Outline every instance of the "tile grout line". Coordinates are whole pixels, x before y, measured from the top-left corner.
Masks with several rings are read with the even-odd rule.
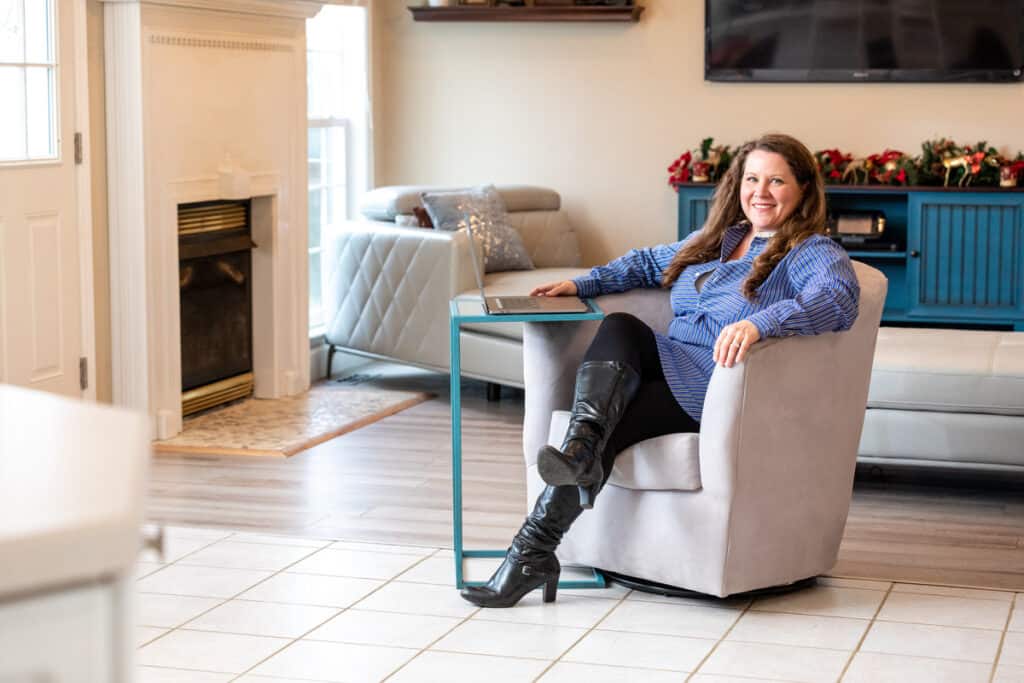
[[[600,624],[617,610],[620,605],[616,604],[591,627],[573,626],[566,626],[566,628],[582,629],[587,631],[598,630],[604,633],[620,633],[635,634],[659,637],[678,638],[697,640],[712,640],[712,638],[681,635],[662,632],[638,631],[630,631],[618,629],[599,628]],[[690,603],[683,603],[679,604],[654,600],[644,600],[639,598],[630,602],[634,605],[669,605],[686,608],[693,607],[701,607],[728,612],[741,612],[740,608],[722,607],[715,605],[697,605]],[[640,667],[631,667],[625,664],[613,664],[578,662],[587,665],[610,668],[636,668],[647,670],[671,673],[690,673],[674,669],[644,666]],[[489,619],[478,615],[474,620],[495,624],[544,625],[535,622]],[[594,600],[603,600],[607,602],[624,603],[630,595],[641,594],[637,591],[631,590],[620,598],[603,598],[596,596],[590,598]],[[589,633],[584,633],[568,650],[585,637]],[[515,659],[531,659],[536,660],[541,658],[509,657]],[[561,656],[552,662],[552,666],[560,660]]]
[[[164,566],[161,569],[197,553],[231,537],[236,532],[232,531],[228,531],[225,536],[213,539],[206,539],[199,537],[192,537],[194,540],[201,541],[209,540],[210,541],[199,547],[187,552],[171,561],[163,563]],[[189,539],[189,536],[184,535],[179,538]],[[163,557],[163,551],[159,552]]]
[[[245,545],[255,545],[270,546],[280,548],[300,548],[307,549],[311,551],[317,551],[327,549],[335,542],[326,540],[324,545],[317,546],[305,544],[300,545],[296,544],[276,543],[267,541],[251,540],[240,540],[229,537],[222,540]]]
[[[337,541],[331,541],[328,545],[320,548],[313,549],[305,555],[276,571],[273,571],[270,575],[247,587],[235,594],[223,599],[221,603],[212,607],[174,627],[157,637],[137,647],[136,651],[155,642],[184,627],[188,624],[213,610],[218,608],[231,601],[239,598],[239,596],[281,574],[286,573],[289,568],[327,549]],[[210,543],[194,550],[171,562],[165,564],[161,569],[174,565],[183,566],[197,566],[202,567],[206,565],[177,565],[181,560],[186,558],[219,542],[228,540],[238,532],[236,531],[230,531],[226,536],[214,540]],[[289,639],[289,642],[252,666],[248,669],[236,675],[230,680],[233,681],[246,674],[254,668],[293,644],[300,638],[304,637],[306,634],[294,639]],[[309,631],[315,630],[331,619],[350,608],[350,606],[343,608],[338,608],[338,612],[325,621]],[[358,600],[358,602],[379,590],[391,580],[389,580]],[[190,596],[193,597],[205,597],[209,599],[218,599],[218,596]],[[427,559],[429,555],[423,557],[420,561]],[[236,568],[222,568],[225,569],[238,569]],[[237,634],[240,635],[253,635],[251,634]],[[283,604],[281,603],[270,603],[273,604]]]
[[[219,568],[213,565],[200,565],[182,564],[182,560],[186,560],[200,552],[222,542],[297,548],[308,551],[297,559],[237,593],[226,598],[205,595],[187,596],[214,600],[219,602],[154,638],[139,644],[134,649],[139,650],[178,630],[184,630],[231,634],[226,631],[195,629],[189,629],[188,625],[205,615],[229,602],[237,600],[269,604],[293,604],[262,600],[242,600],[240,596],[274,578],[283,574],[296,565],[326,550],[334,549],[334,543],[349,543],[341,540],[325,540],[325,545],[318,547],[302,545],[264,543],[258,540],[239,540],[234,538],[237,534],[246,532],[228,531],[225,536],[213,539],[197,548],[184,554],[172,561],[163,564],[146,577],[169,567],[202,567]],[[438,554],[447,549],[435,547],[410,546],[419,550],[431,552],[415,559],[415,562],[345,607],[339,607],[335,605],[314,605],[312,606],[334,609],[335,613],[295,638],[275,637],[290,641],[239,674],[231,674],[231,681],[236,681],[295,643],[306,638],[314,631],[346,611],[359,609],[360,604],[387,586],[397,582],[417,584],[422,582],[401,581],[401,577],[416,569],[429,560],[438,559]],[[1004,600],[995,601],[988,597],[947,595],[939,593],[923,593],[915,591],[895,591],[897,584],[906,584],[911,582],[891,582],[887,590],[881,591],[876,589],[862,588],[857,589],[884,593],[883,599],[868,622],[867,627],[847,660],[838,680],[842,680],[847,674],[857,653],[859,652],[874,624],[881,622],[878,618],[891,595],[896,594],[913,597],[958,599],[1005,603]],[[1008,606],[1008,613],[1001,630],[981,627],[953,627],[974,631],[1000,632],[1001,636],[988,680],[990,683],[994,680],[1004,645],[1015,610],[1022,603],[1021,594],[999,589],[976,589],[1011,594]],[[449,628],[443,633],[425,646],[420,648],[402,647],[402,649],[417,650],[410,659],[400,665],[381,680],[389,680],[424,653],[430,651],[441,640],[474,618],[492,623],[504,623],[500,621],[492,621],[479,616],[483,608],[477,608]],[[592,633],[624,604],[635,591],[628,591],[622,597],[608,600],[615,605],[610,609],[542,670],[535,680],[547,675],[556,664],[564,660],[565,655]],[[756,601],[752,601],[741,610],[739,615],[700,662],[694,671],[688,674],[685,680],[691,680],[733,630],[743,616],[751,611]],[[896,623],[944,628],[951,626],[940,624],[929,624],[922,622],[885,620],[885,623]],[[361,550],[354,548],[338,548],[336,549],[370,553],[380,552],[373,550]],[[958,659],[951,659],[940,657],[925,657],[941,661],[969,661]],[[342,577],[336,574],[313,574],[320,576],[329,576],[343,578],[364,578],[362,577]],[[187,597],[168,593],[152,593],[156,595],[164,595],[176,597]],[[776,612],[776,613],[812,616],[796,612]],[[660,601],[635,600],[657,605]],[[202,541],[207,539],[184,536],[188,539]],[[924,586],[939,586],[939,584],[915,583]],[[839,615],[815,615],[820,616],[839,618]],[[388,612],[388,610],[363,610],[374,612]],[[534,658],[523,658],[544,661],[544,657]],[[415,556],[407,553],[394,553],[411,557]],[[241,569],[238,567],[221,567],[225,569]],[[314,641],[345,643],[347,641]],[[410,614],[407,612],[390,612],[396,614]],[[240,637],[255,635],[239,633]],[[136,585],[145,576],[140,576],[136,581]],[[400,647],[398,646],[376,645],[380,647]],[[351,643],[359,645],[374,645],[365,643]],[[839,648],[818,648],[820,649],[837,650]],[[443,585],[427,583],[421,585]],[[365,577],[371,580],[376,580],[371,577]],[[665,635],[654,633],[649,635]],[[676,671],[666,669],[662,671]]]
[[[385,678],[381,679],[381,683],[391,679],[402,670],[404,669],[421,656],[428,651],[441,640],[466,623],[483,608],[478,608],[463,618],[440,636],[432,641],[422,648],[412,657],[386,676]],[[478,653],[463,653],[455,652],[455,654],[466,654],[475,655]],[[450,652],[452,651],[439,650],[434,652]]]
[[[1012,620],[1020,594],[1014,594],[1014,598],[1011,602],[1009,611],[996,651],[989,677],[989,683],[993,683],[999,663],[1006,637],[1009,631],[1009,626]]]
[[[904,590],[893,590],[892,592],[898,595],[907,596],[937,597],[1000,603],[1013,602],[1013,591],[994,589],[985,591],[991,593],[1007,593],[1010,597],[1007,599],[1000,599],[992,597],[960,595],[947,593]],[[908,584],[904,582],[893,582],[893,586],[902,585],[912,585],[941,588],[948,588],[950,587],[937,584]],[[982,591],[984,589],[971,588],[962,590]]]
[[[153,642],[170,634],[177,631],[202,616],[226,604],[256,586],[261,584],[279,574],[285,571],[286,568],[304,560],[322,550],[322,548],[314,551],[293,562],[285,567],[273,573],[256,583],[240,591],[234,595],[223,599],[220,603],[209,608],[172,628],[157,638],[145,644],[147,646]],[[228,540],[238,532],[233,530],[226,536],[181,557],[168,564],[167,566],[176,565],[183,559],[202,550],[210,547],[222,541]],[[233,681],[246,672],[243,672],[228,680]],[[201,565],[177,565],[180,566],[203,566]],[[213,596],[206,596],[205,597],[210,598]],[[211,599],[218,599],[214,597]]]
[[[609,610],[590,627],[584,631],[584,633],[570,645],[564,649],[560,655],[552,660],[533,680],[534,682],[538,681],[542,678],[554,667],[563,660],[563,657],[567,654],[596,629],[603,622],[611,615],[620,608],[628,596],[635,592],[633,589],[629,589],[622,597],[617,600],[615,605]],[[608,581],[606,576],[606,582]]]
[[[341,614],[351,609],[357,604],[383,588],[393,581],[395,577],[392,577],[373,590],[346,607],[338,609],[337,613],[295,638],[291,639],[288,643],[256,662],[247,669],[230,680],[233,682],[239,679],[301,640],[314,631]],[[298,560],[238,594],[239,595],[252,589],[277,575],[285,572],[288,568],[317,554],[331,547],[327,546]],[[431,554],[422,557],[402,572],[407,571],[418,565],[433,555]],[[233,599],[239,597],[236,595]]]
[[[846,676],[853,661],[860,649],[865,639],[866,639],[893,590],[895,582],[889,585],[889,587],[875,611],[875,612],[853,650],[848,657],[846,662],[837,679],[837,683],[841,683],[842,679]]]
[[[390,679],[417,659],[426,652],[434,645],[455,630],[467,622],[483,608],[477,607],[441,635],[423,647],[412,657],[382,679],[381,683]],[[385,585],[389,584],[396,580],[403,574],[411,570],[420,563],[416,564],[389,580]],[[435,558],[444,548],[437,548],[427,559]]]
[[[183,671],[192,673],[213,674],[224,676],[229,676],[228,683],[235,681],[240,674],[236,674],[231,672],[217,671],[190,668],[180,665],[174,666],[150,664],[136,664],[136,670],[144,667],[148,669],[160,669],[168,671],[179,672]],[[298,680],[305,680],[303,679],[295,679]]]
[[[910,585],[956,589],[970,590],[982,592],[1001,593],[1007,593],[1014,594],[1015,590],[1008,588],[1000,588],[944,582],[929,582],[921,580],[899,579],[884,579],[856,576],[842,576],[822,575],[826,578],[832,578],[840,580],[863,581],[887,582],[893,585]],[[976,599],[992,599],[990,598],[973,598]],[[904,591],[894,591],[898,593],[903,593]],[[961,596],[946,596],[949,597],[963,597]],[[906,591],[912,593],[915,591]]]
[[[499,620],[491,620],[481,617],[476,616],[484,610],[480,608],[460,621],[439,637],[423,648],[413,659],[429,649],[439,641],[466,622],[476,617],[476,621],[483,621],[488,623],[501,624],[546,625],[544,624],[536,624],[532,622],[522,622]],[[669,634],[657,632],[639,631],[629,631],[617,629],[598,629],[599,624],[612,615],[618,608],[620,604],[616,604],[608,613],[598,620],[593,627],[590,627],[580,638],[567,648],[563,655],[593,630],[602,630],[606,632],[619,633],[636,633],[641,635],[662,636],[695,638],[692,636],[677,636],[673,634]],[[858,617],[846,617],[835,615],[826,615],[824,614],[814,615],[796,612],[786,612],[759,610],[752,610],[756,613],[769,614],[784,614],[796,616],[803,616],[830,619],[841,619],[868,622],[868,627],[865,631],[860,640],[862,642],[871,626],[877,620]],[[999,632],[997,629],[988,629],[977,627],[956,627],[937,624],[932,624],[921,622],[909,622],[890,620],[885,620],[885,623],[893,623],[920,626],[928,626],[938,628],[957,628],[976,631]],[[969,662],[974,660],[967,660],[955,658],[929,656],[927,655],[913,655],[917,657],[930,660],[958,662]],[[809,645],[799,645],[800,648],[815,650],[821,650],[837,652],[849,652],[842,648],[828,647]],[[354,609],[357,611],[376,612],[388,614],[403,614],[408,615],[408,612],[396,612],[388,610],[359,610],[355,604],[342,610],[343,611]],[[732,642],[739,642],[751,644],[763,644],[772,645],[777,643],[755,640],[735,640]],[[366,643],[351,641],[322,640],[315,640],[315,642],[332,642],[359,645],[369,645]],[[453,650],[439,650],[436,652],[449,652],[459,654],[481,655],[481,653],[466,652]],[[653,667],[638,667],[641,668],[667,672],[678,672],[677,670],[671,669],[664,669]],[[549,669],[561,660],[561,656],[559,656],[539,675],[544,675]],[[518,659],[540,661],[544,659],[539,657],[510,657],[513,659]],[[734,623],[720,640],[723,641],[739,620],[739,616]],[[614,601],[621,604],[625,602],[626,596],[618,599],[607,599],[610,602]],[[647,604],[663,604],[657,601],[647,601],[637,600],[636,602]],[[625,665],[601,664],[592,664],[596,666],[603,666],[613,667]],[[717,609],[730,610],[734,608],[719,607],[712,605],[707,606]],[[386,582],[399,581],[401,574]],[[216,633],[232,633],[225,631],[205,631]],[[749,611],[749,608],[744,608],[740,616]],[[689,673],[690,676],[696,675],[697,671]],[[507,657],[507,655],[490,655],[500,657]],[[407,662],[398,668],[403,668],[410,662]],[[394,676],[398,669],[387,677]],[[442,585],[440,584],[421,584],[424,585]],[[237,635],[252,635],[248,634],[238,633]],[[389,646],[377,644],[383,648]],[[247,601],[250,602],[267,602],[265,601]],[[876,613],[880,612],[881,605]],[[409,570],[413,569],[415,565],[409,568]],[[604,599],[606,598],[593,598],[596,599]],[[191,629],[194,630],[204,630],[202,629]],[[710,656],[711,652],[707,654]]]
[[[212,546],[234,535],[235,531],[229,531],[226,536],[213,540],[209,543],[193,550],[172,561],[164,563],[159,569],[147,575],[147,577],[171,566],[176,565],[180,560]],[[177,630],[182,624],[173,627],[156,637],[135,646],[135,650],[138,651],[167,636]],[[134,591],[135,604],[138,605],[138,597],[141,593],[137,587],[138,581],[145,577],[140,577],[134,581]],[[204,611],[203,614],[224,604],[232,598],[227,598],[220,603]],[[213,596],[183,596],[186,597],[204,597],[208,599],[220,599]],[[194,617],[184,622],[187,623],[197,617]],[[179,565],[183,567],[188,565]]]
[[[385,680],[389,679],[435,645],[441,640],[452,632],[483,612],[484,608],[479,607],[456,624],[441,636],[433,641],[424,648],[416,655],[389,675]],[[486,623],[518,624],[535,625],[545,626],[547,624],[534,624],[530,622],[511,622],[499,620],[490,620],[479,618],[478,621],[482,621]],[[480,653],[465,652],[446,650],[436,650],[435,652],[442,652],[458,654],[468,654],[472,656],[480,656]],[[508,657],[511,659],[537,661],[548,661],[544,658]],[[548,664],[541,672],[538,677],[542,676],[559,660],[557,659]],[[563,654],[576,645],[590,631],[586,631],[580,638],[567,648]],[[606,599],[610,602],[621,602],[629,593],[628,591],[622,598],[616,599]],[[605,616],[598,620],[598,624],[601,621],[617,608],[617,605],[610,609]],[[481,655],[484,656],[490,656],[505,657],[504,655]],[[444,550],[439,548],[434,555]],[[448,585],[446,584],[429,584],[432,585]],[[402,575],[400,575],[393,580],[397,580]]]
[[[757,599],[752,599],[741,611],[739,615],[718,639],[712,647],[698,663],[694,670],[688,674],[684,681],[690,681],[700,670],[711,657],[720,645],[727,637],[743,617],[749,612]]]
[[[989,628],[973,626],[959,626],[947,624],[939,624],[924,622],[907,621],[891,619],[879,620],[887,624],[897,624],[913,626],[921,626],[945,629],[954,629],[970,631],[991,632],[1001,632],[1003,628]],[[803,612],[796,612],[769,610],[754,610],[754,612],[762,614],[781,614],[791,616],[802,616],[827,619],[839,619],[872,622],[874,618],[845,616],[826,614],[810,614]],[[841,650],[844,648],[838,648],[808,645],[800,645],[796,647],[803,647],[815,649]],[[913,655],[931,659],[949,659],[942,657],[933,657],[926,655]],[[763,641],[737,641],[741,642],[762,642],[769,645]]]

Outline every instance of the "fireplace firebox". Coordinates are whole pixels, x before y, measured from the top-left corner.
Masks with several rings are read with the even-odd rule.
[[[178,216],[180,315],[181,327],[182,413],[186,415],[250,395],[253,390],[252,309],[252,276],[251,249],[256,246],[251,239],[251,207],[249,201],[214,201],[179,205]]]

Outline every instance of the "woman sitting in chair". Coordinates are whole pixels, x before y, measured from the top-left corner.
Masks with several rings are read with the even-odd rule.
[[[584,508],[590,508],[610,473],[616,454],[641,441],[674,432],[699,432],[705,394],[716,363],[728,368],[743,360],[752,345],[767,337],[816,334],[850,329],[858,313],[859,286],[847,253],[825,235],[825,198],[822,178],[811,153],[797,139],[772,133],[742,146],[716,189],[704,228],[680,242],[633,251],[576,279],[538,286],[531,295],[590,297],[641,288],[668,287],[674,318],[665,334],[654,331],[636,317],[618,312],[605,317],[578,370],[570,423],[560,450],[546,445],[538,455],[538,473],[548,485],[511,544],[504,561],[485,586],[464,588],[461,596],[482,607],[512,607],[530,590],[544,585],[544,601],[554,601],[561,567],[554,552],[566,531]]]

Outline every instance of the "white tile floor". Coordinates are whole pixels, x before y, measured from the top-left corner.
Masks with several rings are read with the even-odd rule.
[[[702,601],[665,598],[616,587],[603,591],[561,591],[555,604],[543,604],[537,590],[511,610],[481,610],[461,600],[452,586],[452,551],[185,528],[168,528],[166,564],[150,553],[138,562],[138,680],[142,683],[281,683],[307,681],[479,682],[536,681],[746,683],[753,681],[949,683],[1024,683],[1024,593],[841,579],[820,579],[818,586],[793,594],[755,600]],[[475,560],[466,568],[470,578],[485,578],[498,560]]]

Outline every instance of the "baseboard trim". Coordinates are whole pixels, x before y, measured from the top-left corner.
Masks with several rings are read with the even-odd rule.
[[[343,350],[339,350],[335,352],[332,364],[332,375],[336,377],[347,374],[353,370],[370,364],[374,361],[369,358],[348,353]],[[321,338],[321,344],[311,346],[310,353],[310,374],[311,382],[326,379],[326,372],[327,356],[329,347]],[[315,337],[311,342],[315,342]]]

